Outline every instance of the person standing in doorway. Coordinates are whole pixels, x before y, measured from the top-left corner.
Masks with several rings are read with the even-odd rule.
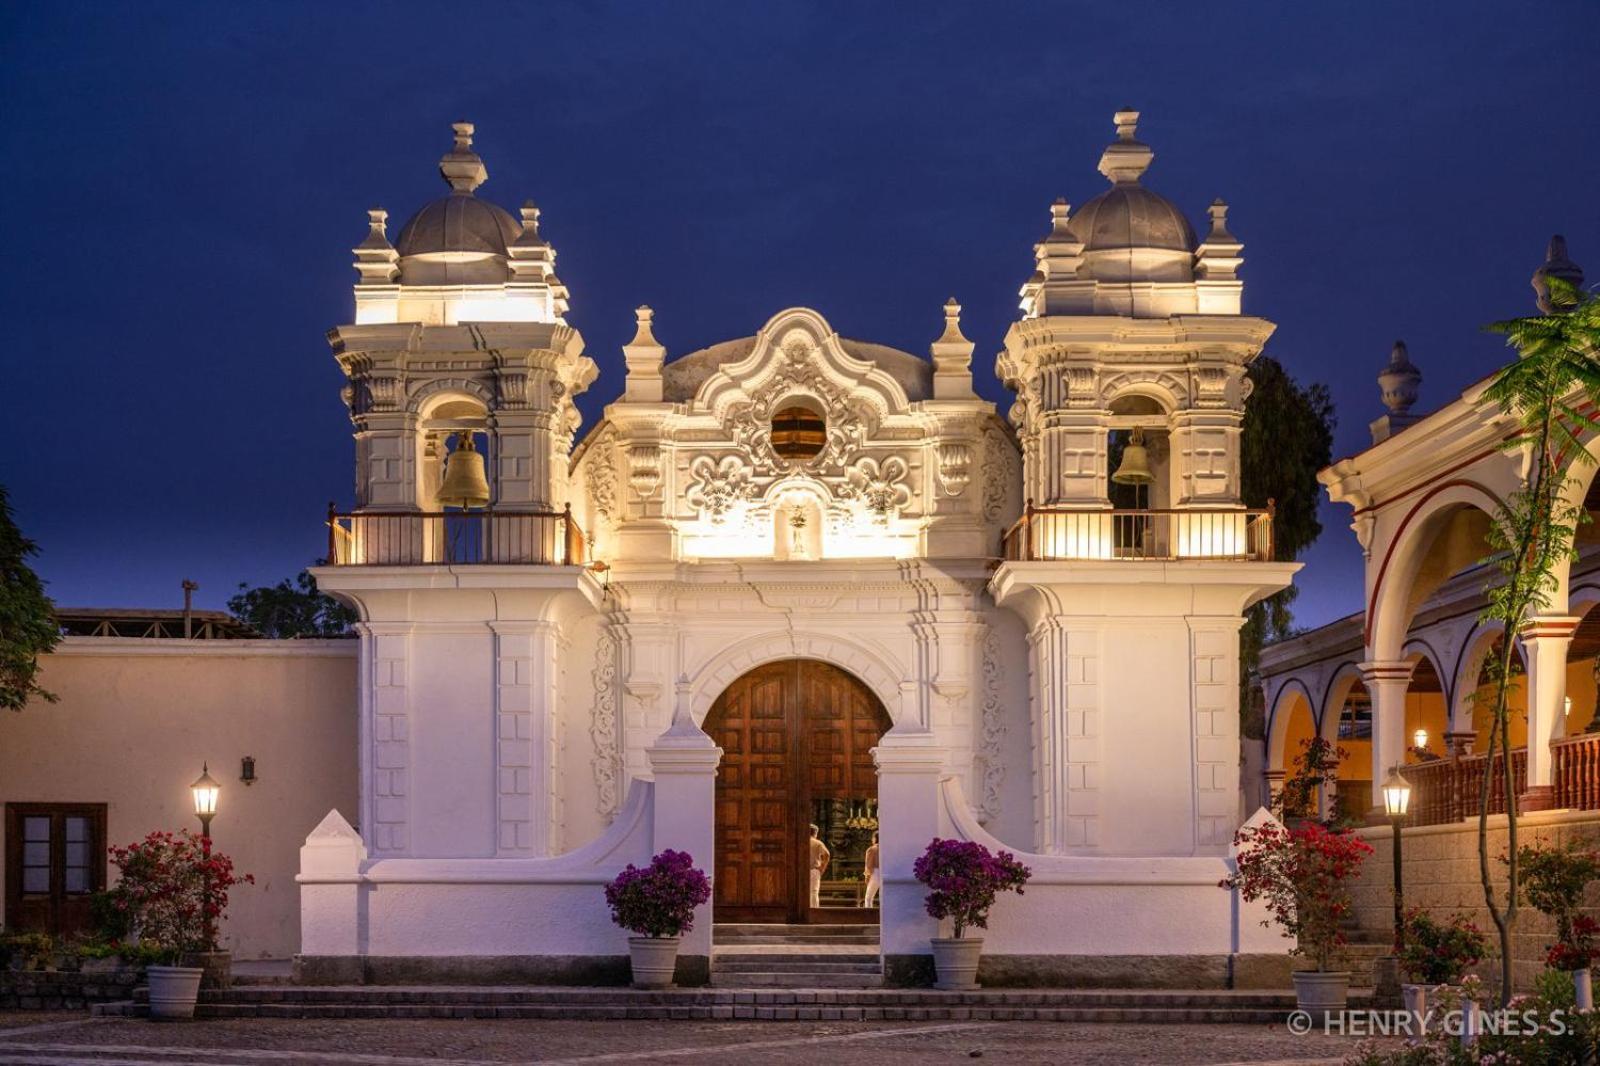
[[[872,842],[866,850],[864,857],[864,866],[866,882],[862,906],[866,908],[874,907],[881,889],[881,874],[879,853],[878,834],[873,833]]]
[[[831,853],[819,837],[818,825],[810,824],[810,847],[809,891],[809,906],[815,908],[820,906],[820,890],[822,877],[831,860]]]

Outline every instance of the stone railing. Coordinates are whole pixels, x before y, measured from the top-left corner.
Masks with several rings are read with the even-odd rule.
[[[337,513],[331,506],[327,517],[329,536],[327,560],[331,566],[382,565],[392,566],[497,564],[508,565],[588,565],[588,540],[568,509],[558,512],[498,512],[493,510],[448,512],[375,512]]]

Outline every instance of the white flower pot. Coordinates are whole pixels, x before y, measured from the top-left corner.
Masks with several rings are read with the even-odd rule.
[[[1401,990],[1404,1009],[1411,1019],[1411,1037],[1419,1038],[1425,1035],[1429,993],[1432,986],[1424,984],[1416,984],[1402,983]]]
[[[203,968],[150,965],[146,970],[151,1020],[171,1021],[191,1019],[194,1014],[201,979],[204,972]]]
[[[636,988],[666,988],[672,984],[676,959],[681,937],[629,937],[633,983]]]
[[[976,978],[983,942],[983,938],[942,938],[936,937],[931,939],[936,969],[935,987],[942,990],[972,990],[979,987]]]
[[[1575,990],[1575,1005],[1577,1010],[1586,1012],[1593,1010],[1593,996],[1591,974],[1591,970],[1587,967],[1572,972]]]
[[[1350,972],[1294,971],[1292,977],[1299,1009],[1315,1015],[1344,1010],[1347,1004]]]

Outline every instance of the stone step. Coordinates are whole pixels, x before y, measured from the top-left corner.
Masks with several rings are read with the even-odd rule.
[[[714,970],[711,979],[711,986],[722,988],[862,989],[882,987],[882,974],[875,969],[868,972],[830,970],[825,971],[787,970],[766,972],[748,971],[725,973]]]
[[[832,991],[751,991],[711,990],[681,1004],[668,1000],[640,1003],[494,1003],[278,1002],[201,1002],[196,1016],[207,1019],[249,1018],[400,1019],[433,1018],[616,1020],[620,1019],[805,1021],[816,1020],[881,1021],[1019,1021],[1144,1024],[1282,1024],[1294,1008],[1292,996],[1269,1005],[1209,1004],[1186,1006],[1146,1005],[1133,998],[1118,1002],[1054,1005],[1029,1003],[1025,994],[942,993],[944,1000],[930,1004],[895,1002],[898,993],[886,990]],[[149,1012],[146,1003],[120,1003],[97,1006],[96,1015],[144,1016]],[[1366,1007],[1369,997],[1352,997],[1352,1007]]]
[[[842,967],[866,968],[876,973],[880,968],[879,956],[872,953],[833,954],[795,952],[791,953],[713,953],[713,965],[715,969],[725,971],[754,970],[775,970],[801,968],[831,969]]]
[[[795,934],[776,936],[745,936],[733,938],[714,938],[714,947],[742,946],[747,945],[773,947],[792,945],[810,945],[815,946],[834,945],[876,948],[880,942],[876,935],[852,935],[838,936],[807,934]]]
[[[620,987],[454,986],[289,986],[238,986],[225,990],[204,989],[200,994],[201,1008],[255,1009],[368,1011],[395,1008],[445,1012],[421,1016],[449,1016],[453,1009],[492,1012],[501,1008],[572,1009],[579,1018],[591,1010],[631,1011],[643,1009],[696,1010],[730,1006],[784,1007],[817,1005],[879,1011],[892,1009],[1055,1010],[1085,1011],[1122,1010],[1182,1012],[1233,1011],[1268,1011],[1282,1016],[1294,1008],[1294,992],[1286,990],[983,989],[969,992],[947,992],[929,989],[870,989],[826,991],[708,988],[642,990]],[[1355,988],[1350,1003],[1359,1010],[1371,1003],[1370,989]],[[142,987],[134,991],[134,1007],[146,1006],[148,991]]]
[[[773,943],[870,942],[876,944],[879,939],[880,928],[877,924],[799,925],[764,923],[721,923],[713,926],[713,943],[733,943],[762,942]]]

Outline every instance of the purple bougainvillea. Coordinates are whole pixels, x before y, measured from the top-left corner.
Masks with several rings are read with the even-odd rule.
[[[655,937],[675,937],[691,931],[694,909],[710,900],[711,886],[704,872],[694,867],[692,858],[688,853],[667,849],[655,856],[648,867],[641,869],[630,863],[604,890],[614,923],[640,936]]]
[[[1023,892],[1023,886],[1031,876],[1031,870],[1006,851],[993,854],[979,842],[934,839],[913,866],[915,878],[931,890],[926,897],[926,910],[934,919],[952,919],[956,938],[962,937],[968,925],[987,929],[987,916],[1000,891]]]

